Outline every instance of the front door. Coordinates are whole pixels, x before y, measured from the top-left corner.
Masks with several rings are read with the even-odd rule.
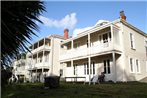
[[[109,80],[113,80],[112,69],[112,67],[110,59],[107,59],[103,61],[104,68],[105,80],[108,81]]]

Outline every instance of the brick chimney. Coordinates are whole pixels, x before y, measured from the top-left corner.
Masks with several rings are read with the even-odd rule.
[[[68,39],[68,34],[69,30],[68,29],[64,29],[64,39]]]
[[[124,13],[124,11],[120,11],[120,19],[126,21],[126,17]]]

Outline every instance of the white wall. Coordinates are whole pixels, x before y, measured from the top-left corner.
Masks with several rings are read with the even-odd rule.
[[[125,63],[125,71],[126,77],[128,81],[134,81],[139,80],[145,77],[147,77],[146,71],[145,70],[145,66],[147,58],[146,59],[144,40],[144,36],[133,30],[124,25],[123,26],[123,38],[124,50],[126,50],[122,53],[124,53]],[[130,69],[129,58],[138,59],[140,62],[140,68],[141,72],[140,73],[136,73],[136,70],[134,73],[130,73]],[[134,36],[135,45],[135,49],[131,49],[130,42],[130,34],[131,32]]]
[[[52,49],[53,57],[52,56],[53,60],[53,64],[52,65],[53,67],[52,66],[53,70],[52,68],[53,74],[54,74],[59,76],[60,74],[60,70],[61,68],[59,59],[60,53],[60,44],[62,39],[57,38],[53,38],[52,40],[53,44],[52,45],[53,49],[52,47],[53,51]]]

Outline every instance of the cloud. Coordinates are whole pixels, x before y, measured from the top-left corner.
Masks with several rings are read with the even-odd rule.
[[[64,28],[73,29],[75,26],[77,22],[76,13],[72,13],[68,15],[67,15],[63,18],[60,20],[53,19],[42,16],[39,16],[39,18],[43,23],[45,26],[51,27]]]
[[[94,27],[86,27],[84,28],[78,28],[73,31],[73,36],[71,37],[75,37],[79,34],[83,32],[92,28]]]

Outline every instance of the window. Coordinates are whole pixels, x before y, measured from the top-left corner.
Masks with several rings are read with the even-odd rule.
[[[106,75],[106,61],[104,59],[104,72]]]
[[[107,43],[108,41],[108,34],[106,33],[107,34],[103,34],[103,43]]]
[[[42,61],[42,55],[40,58],[40,64]]]
[[[140,73],[140,63],[138,59],[129,58],[131,59],[129,59],[130,67],[130,72],[133,73]]]
[[[60,76],[63,76],[63,69],[60,69]]]
[[[131,48],[134,49],[135,49],[134,36],[131,32],[130,34],[130,38]]]
[[[101,44],[101,39],[102,39],[100,34],[99,36],[99,40]]]
[[[25,62],[21,62],[21,65],[24,66],[25,66]]]
[[[92,62],[90,66],[90,73],[89,71],[89,67],[88,63],[84,63],[84,74],[85,76],[87,72],[87,75],[91,74],[95,74],[95,62]]]
[[[75,66],[74,64],[74,76],[75,74],[75,70],[76,72]]]
[[[74,67],[74,75],[77,75],[77,64],[76,64],[72,67]]]
[[[37,62],[37,58],[35,58],[34,61],[35,65]]]
[[[67,45],[67,50],[70,50],[71,48],[71,44],[69,42]],[[77,47],[77,46],[76,45],[76,47]]]
[[[71,67],[71,63],[67,63],[67,67]]]
[[[108,74],[110,74],[110,60],[107,60],[107,65],[108,69],[107,67],[108,71]]]
[[[133,72],[134,72],[133,60],[134,59],[130,58],[130,71]]]
[[[46,54],[45,57],[45,62],[48,62],[49,58],[49,54]]]
[[[145,39],[145,47],[147,47],[147,39]]]
[[[104,73],[106,74],[110,74],[111,72],[110,64],[110,60],[104,60]]]
[[[88,40],[87,39],[87,49],[89,45]]]
[[[147,46],[145,47],[146,51],[146,58],[147,56]]]
[[[87,62],[87,76],[89,73],[89,66]]]
[[[90,74],[92,74],[92,62],[90,65]]]
[[[75,42],[74,44],[74,48],[78,48],[80,46],[80,42]]]
[[[84,75],[86,75],[86,63],[84,63]]]
[[[139,61],[140,60],[136,59],[136,72],[139,73],[140,73],[140,68]]]
[[[130,67],[132,73],[133,71],[133,60],[134,59],[130,58]]]
[[[95,74],[95,62],[92,62],[93,67],[92,65],[93,69],[93,74]]]
[[[111,42],[111,32],[107,33],[109,34],[109,39]]]
[[[61,48],[64,48],[63,44],[62,46],[61,44]]]

